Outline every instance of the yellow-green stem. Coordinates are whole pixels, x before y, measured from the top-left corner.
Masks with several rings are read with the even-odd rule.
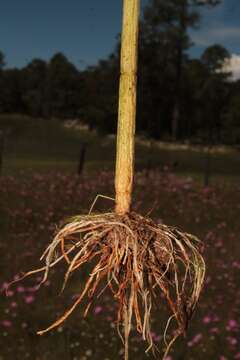
[[[134,143],[135,129],[136,107],[136,94],[137,72],[137,54],[138,42],[139,14],[140,0],[124,0],[123,11],[123,17],[121,43],[121,57],[120,72],[119,99],[118,122],[117,142],[115,183],[116,197],[116,205],[115,209],[116,213],[121,215],[130,211],[134,169]]]

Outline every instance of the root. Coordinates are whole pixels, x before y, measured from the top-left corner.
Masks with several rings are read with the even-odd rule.
[[[128,359],[128,341],[132,326],[135,324],[137,330],[148,343],[148,350],[154,347],[151,332],[151,320],[152,302],[153,296],[159,303],[161,292],[163,292],[172,314],[167,324],[164,338],[166,345],[165,357],[178,336],[185,333],[197,303],[203,284],[205,273],[205,263],[199,251],[199,240],[191,235],[165,225],[157,225],[151,220],[133,212],[123,216],[119,216],[113,213],[98,215],[91,214],[74,218],[60,230],[45,251],[41,259],[45,261],[45,265],[35,271],[27,273],[25,277],[36,272],[43,272],[43,278],[42,283],[47,280],[50,269],[56,266],[61,262],[66,262],[67,268],[63,283],[63,290],[66,285],[71,274],[77,271],[94,260],[94,266],[84,287],[82,292],[71,308],[64,313],[59,319],[46,329],[38,332],[40,335],[53,329],[65,321],[84,298],[88,299],[88,304],[83,315],[87,314],[94,297],[98,298],[106,288],[110,289],[114,298],[118,303],[117,329],[125,345],[125,359]],[[174,318],[177,325],[173,339],[166,343],[166,335],[169,324]],[[98,291],[99,285],[105,280],[104,290]]]

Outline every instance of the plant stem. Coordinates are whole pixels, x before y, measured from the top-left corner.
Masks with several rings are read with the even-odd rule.
[[[116,196],[116,205],[115,210],[117,214],[123,215],[130,211],[133,181],[134,167],[134,142],[135,128],[136,106],[136,94],[137,72],[137,53],[138,41],[139,19],[139,10],[140,0],[124,0],[123,11],[123,17],[121,43],[121,54],[119,96],[118,124],[117,139],[116,164],[115,184]]]

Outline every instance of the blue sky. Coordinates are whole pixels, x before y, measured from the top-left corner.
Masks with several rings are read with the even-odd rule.
[[[106,57],[112,50],[116,42],[116,37],[121,28],[122,0],[37,0],[1,0],[0,23],[0,48],[5,54],[8,67],[22,67],[33,58],[39,57],[48,60],[56,51],[61,51],[80,68],[97,63],[98,59]],[[195,45],[190,52],[194,56],[198,56],[206,46],[216,43],[220,43],[227,47],[230,52],[240,55],[240,0],[224,0],[222,4],[213,10],[204,10],[202,14],[202,24],[199,30],[191,32]],[[142,7],[146,4],[148,0],[142,0]]]
[[[219,43],[226,47],[230,52],[236,54],[240,55],[240,0],[223,0],[222,4],[210,10],[205,8],[202,12],[202,17],[201,26],[199,30],[191,32],[192,39],[196,43],[192,50],[192,54],[198,56],[206,47],[215,43]]]

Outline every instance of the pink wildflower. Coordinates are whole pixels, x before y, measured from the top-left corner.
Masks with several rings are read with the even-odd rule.
[[[228,343],[233,346],[236,345],[238,341],[237,340],[235,337],[228,336],[227,339]]]
[[[220,332],[219,328],[215,327],[214,327],[210,329],[210,333],[219,333]]]
[[[96,306],[94,309],[94,314],[98,314],[102,312],[103,310],[102,306]]]
[[[198,334],[194,336],[192,340],[193,343],[195,344],[199,342],[202,338],[202,334]]]
[[[34,302],[35,298],[34,296],[30,295],[29,295],[25,297],[25,302],[26,304],[30,304]]]
[[[20,293],[21,293],[25,292],[25,288],[22,286],[18,286],[17,288],[17,292]]]
[[[4,327],[9,328],[12,326],[12,322],[9,320],[3,320],[1,323]]]
[[[10,305],[12,308],[16,308],[17,307],[17,303],[14,301],[13,302],[12,301]]]
[[[209,324],[211,321],[211,317],[209,316],[205,316],[202,321],[204,324]]]
[[[235,329],[238,325],[236,320],[232,319],[231,318],[228,322],[228,325],[230,329]]]

